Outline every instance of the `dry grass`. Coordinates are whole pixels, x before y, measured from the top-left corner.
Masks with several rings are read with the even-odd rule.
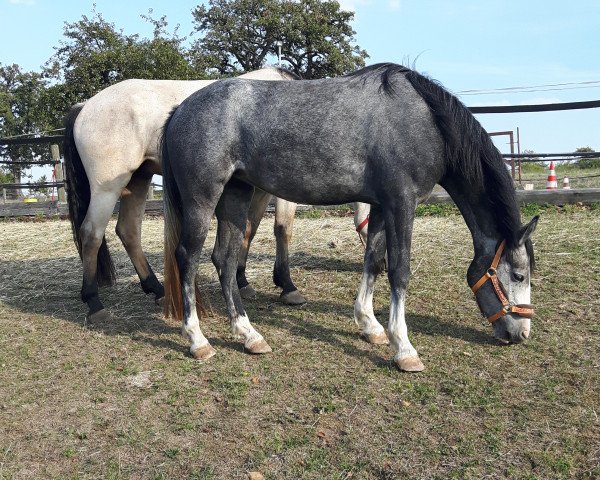
[[[81,269],[66,222],[0,223],[0,478],[213,479],[243,478],[253,469],[272,479],[519,478],[596,478],[600,477],[598,280],[600,272],[600,215],[579,210],[568,214],[546,213],[535,236],[539,269],[534,280],[534,300],[537,310],[532,339],[525,345],[501,347],[492,342],[490,328],[482,322],[464,278],[471,251],[470,238],[460,216],[419,218],[415,226],[411,283],[408,301],[409,332],[428,369],[420,375],[401,374],[392,367],[389,348],[368,345],[357,338],[351,309],[360,274],[362,250],[348,218],[296,219],[292,261],[295,282],[311,302],[298,309],[282,306],[270,279],[274,252],[271,219],[265,219],[251,253],[249,277],[261,295],[247,304],[249,316],[275,350],[270,356],[247,356],[229,332],[216,279],[206,251],[201,273],[216,313],[202,324],[218,355],[206,363],[196,363],[186,355],[187,343],[179,335],[179,326],[163,319],[151,299],[141,292],[132,268],[113,235],[109,239],[117,261],[119,284],[101,293],[114,318],[105,324],[84,325],[84,307],[78,299]],[[147,219],[144,224],[144,242],[152,264],[161,270],[162,219]],[[377,282],[376,313],[384,322],[387,318],[388,290],[384,279]]]

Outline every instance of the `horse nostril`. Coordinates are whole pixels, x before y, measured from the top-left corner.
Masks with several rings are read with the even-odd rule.
[[[527,340],[529,336],[530,332],[529,330],[523,330],[522,332],[521,330],[520,336],[521,340]]]

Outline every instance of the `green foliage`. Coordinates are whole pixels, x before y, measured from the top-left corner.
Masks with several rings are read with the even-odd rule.
[[[298,0],[210,0],[208,6],[199,5],[193,13],[197,31],[202,33],[203,37],[195,43],[194,51],[209,62],[219,74],[229,74],[258,69],[265,65],[268,55],[278,55],[277,41],[282,42],[282,58],[295,73],[305,78],[322,78],[346,73],[364,65],[368,53],[353,44],[355,33],[349,25],[355,15],[351,12],[342,11],[337,1]]]
[[[541,173],[546,172],[546,168],[543,164],[539,163],[521,163],[521,172],[524,173]]]
[[[581,159],[577,162],[577,166],[582,169],[595,169],[600,168],[600,158],[583,158],[585,159]]]
[[[416,211],[416,217],[433,216],[438,216],[445,217],[459,214],[459,210],[454,204],[450,203],[446,203],[442,204],[422,204],[417,206]]]
[[[350,25],[355,13],[341,10],[338,1],[302,0],[298,2],[290,1],[282,3],[283,16],[281,37],[282,43],[282,59],[289,63],[294,72],[306,79],[330,77],[347,73],[364,66],[368,55],[366,51],[353,44],[355,32]]]
[[[600,168],[600,158],[583,158],[577,161],[577,166],[582,169],[593,169]],[[584,147],[580,147],[576,149],[576,152],[583,153],[592,152],[596,151],[592,148],[588,146]]]
[[[80,21],[65,24],[64,37],[52,58],[46,64],[44,74],[55,82],[47,91],[46,104],[50,106],[53,126],[61,126],[63,116],[74,103],[84,101],[103,89],[117,82],[130,78],[159,79],[195,79],[203,76],[192,66],[182,42],[186,40],[177,34],[177,30],[171,35],[167,30],[168,24],[165,17],[155,19],[151,16],[152,10],[142,17],[154,26],[153,39],[140,39],[138,35],[127,35],[103,18],[101,14],[94,10],[92,18],[84,15]]]
[[[12,174],[8,171],[5,169],[0,167],[0,183],[14,183],[14,178]]]
[[[32,192],[36,192],[40,194],[47,195],[51,194],[51,188],[49,187],[41,186],[44,184],[48,182],[47,176],[46,175],[42,175],[39,179],[33,182],[31,182],[35,185],[39,185],[40,186],[35,186],[30,189]]]
[[[299,218],[314,219],[318,219],[323,217],[323,210],[318,208],[311,208],[302,211],[298,211],[298,214],[297,214]]]
[[[46,117],[41,113],[46,83],[39,73],[22,71],[18,65],[4,66],[0,64],[0,137],[8,137],[30,133],[39,133],[47,128]],[[5,157],[14,161],[26,161],[33,158],[44,159],[49,157],[49,152],[47,146],[39,145],[10,145],[6,146],[0,145],[0,157]],[[23,171],[28,165],[15,165],[9,170],[13,181],[19,182]]]

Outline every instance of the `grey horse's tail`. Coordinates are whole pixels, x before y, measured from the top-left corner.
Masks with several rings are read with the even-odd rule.
[[[183,303],[179,269],[176,256],[176,250],[179,243],[181,234],[182,208],[180,193],[173,175],[166,140],[166,133],[175,109],[174,109],[165,123],[161,140],[161,155],[163,182],[164,220],[164,286],[165,290],[164,311],[165,317],[173,317],[179,320],[183,320]],[[196,305],[199,317],[205,315],[206,311],[202,299],[202,295],[196,285]]]
[[[73,106],[65,118],[65,132],[63,140],[63,148],[65,163],[65,175],[67,198],[69,210],[69,216],[72,228],[73,238],[81,259],[82,257],[82,243],[80,233],[80,229],[89,207],[90,201],[90,185],[80,156],[74,141],[74,123],[85,104],[80,103]],[[115,268],[104,236],[97,257],[97,280],[100,285],[113,285],[116,280]]]

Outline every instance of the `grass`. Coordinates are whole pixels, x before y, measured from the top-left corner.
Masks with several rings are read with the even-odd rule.
[[[293,280],[311,302],[302,308],[283,307],[271,282],[274,248],[271,219],[265,219],[251,250],[248,276],[260,295],[246,305],[252,322],[274,348],[272,355],[250,357],[229,332],[217,279],[206,251],[200,278],[215,314],[202,320],[203,330],[219,353],[205,364],[191,360],[177,324],[164,320],[150,298],[143,294],[124,251],[112,233],[108,239],[117,264],[118,285],[101,291],[114,319],[101,324],[84,324],[85,309],[78,299],[81,268],[66,221],[0,223],[0,479],[40,478],[117,479],[199,479],[246,478],[249,471],[260,471],[268,479],[512,478],[516,479],[593,478],[600,477],[598,401],[600,397],[598,299],[600,216],[598,209],[544,207],[535,239],[538,267],[533,279],[533,298],[537,311],[530,342],[505,348],[494,344],[489,326],[482,321],[464,278],[473,247],[461,217],[450,211],[424,211],[415,224],[412,254],[412,275],[407,306],[409,335],[428,368],[419,375],[401,374],[392,366],[390,349],[361,342],[352,320],[352,303],[360,275],[362,249],[349,217],[297,218],[291,258]],[[152,217],[144,222],[143,241],[152,264],[161,271],[162,219]],[[387,319],[389,290],[383,278],[376,283],[375,312],[384,324]]]

